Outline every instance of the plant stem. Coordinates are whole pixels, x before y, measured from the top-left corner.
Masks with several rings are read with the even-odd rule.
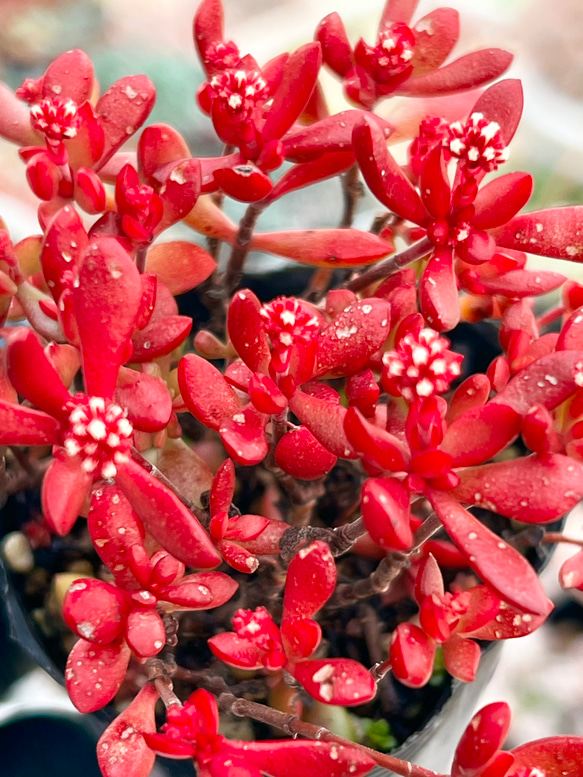
[[[253,701],[236,697],[230,693],[222,693],[218,699],[219,707],[225,711],[230,712],[239,717],[248,717],[278,728],[290,736],[296,736],[300,735],[310,739],[335,743],[351,749],[356,749],[368,755],[377,765],[390,770],[403,777],[447,777],[436,772],[389,755],[380,753],[369,748],[336,735],[325,728],[300,720],[297,716],[279,711]]]
[[[360,291],[368,286],[389,276],[426,255],[430,252],[432,245],[428,238],[423,238],[412,245],[400,253],[395,254],[372,267],[344,285],[344,287],[355,292]]]
[[[331,600],[326,606],[327,611],[343,608],[365,598],[388,591],[392,584],[409,564],[409,556],[400,552],[395,551],[388,554],[381,560],[378,566],[368,578],[361,579],[353,584],[342,584],[338,586]]]
[[[136,266],[140,274],[144,273],[147,259],[148,247],[143,245],[137,249],[136,254]]]
[[[233,246],[223,280],[223,293],[225,299],[229,299],[239,284],[243,274],[243,269],[244,263],[249,251],[249,247],[252,237],[254,228],[259,217],[265,207],[252,202],[248,207],[243,217],[240,222],[234,246]]]
[[[367,532],[361,517],[352,522],[333,529],[324,527],[302,526],[292,526],[285,532],[280,541],[280,548],[282,559],[287,562],[291,560],[299,548],[308,542],[319,540],[327,542],[333,555],[338,556],[350,550],[358,538]]]

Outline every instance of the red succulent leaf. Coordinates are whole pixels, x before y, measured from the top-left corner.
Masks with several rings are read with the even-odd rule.
[[[254,554],[239,544],[228,540],[219,540],[217,546],[224,560],[234,569],[245,574],[250,574],[256,571],[259,565],[259,561]]]
[[[160,198],[157,202],[155,195],[152,199],[152,204],[161,207],[163,213],[159,214],[159,224],[152,227],[155,233],[159,233],[184,218],[193,208],[201,192],[202,182],[201,164],[199,159],[187,158],[174,163],[170,163],[159,171],[159,175],[163,178],[163,185],[155,187]]]
[[[344,422],[347,412],[345,408],[326,399],[310,395],[298,389],[289,400],[290,409],[311,432],[314,436],[330,453],[341,458],[357,459],[358,455],[348,440],[344,430]]]
[[[234,465],[231,459],[226,459],[221,465],[214,476],[210,492],[210,511],[213,516],[221,512],[229,510],[232,501],[235,488],[235,470]]]
[[[20,328],[8,334],[7,365],[7,376],[15,390],[43,411],[60,420],[64,420],[69,414],[63,407],[70,399],[70,395],[53,365],[47,357],[36,335],[30,329]]]
[[[372,297],[356,302],[341,313],[326,327],[318,335],[316,340],[318,352],[315,376],[327,374],[336,377],[356,373],[366,365],[371,355],[383,345],[389,333],[390,317],[390,304],[384,300]]]
[[[60,536],[64,536],[70,532],[77,519],[88,496],[93,482],[93,475],[83,470],[79,457],[70,457],[61,449],[55,449],[53,458],[45,475],[42,488],[41,497],[43,512],[46,521],[51,529]]]
[[[62,54],[51,63],[43,77],[42,84],[42,97],[62,96],[72,100],[79,105],[90,97],[93,87],[93,67],[91,61],[86,53],[79,49],[75,49]]]
[[[414,25],[413,30],[415,37],[415,48],[410,64],[413,69],[413,76],[418,76],[436,69],[442,65],[453,48],[459,37],[459,13],[452,8],[438,8],[423,17]]]
[[[284,619],[281,626],[281,634],[283,646],[288,659],[296,661],[302,659],[307,658],[314,653],[321,641],[322,633],[320,626],[317,622],[309,618],[292,616]]]
[[[275,463],[283,470],[294,477],[304,480],[314,480],[322,477],[330,471],[337,462],[337,457],[328,451],[304,425],[290,430],[279,440],[274,452]]]
[[[366,527],[373,540],[382,547],[388,550],[407,550],[412,546],[413,536],[410,524],[409,493],[400,482],[394,478],[376,478],[365,481],[362,490],[362,516]]]
[[[126,639],[133,652],[139,657],[143,658],[155,656],[162,650],[166,641],[166,635],[163,622],[159,614],[154,609],[136,608],[128,616],[126,624]]]
[[[58,438],[58,425],[56,420],[43,412],[38,411],[4,400],[0,400],[0,443],[10,445],[43,445],[56,443]]]
[[[391,667],[394,675],[400,682],[409,687],[416,688],[426,685],[432,674],[435,650],[435,643],[420,627],[407,623],[400,623],[393,633],[390,648],[390,655]]]
[[[511,63],[513,58],[511,54],[501,49],[491,48],[473,52],[457,59],[445,66],[423,75],[406,80],[395,92],[400,95],[420,97],[430,97],[468,90],[493,80],[498,77],[507,70]]]
[[[522,84],[519,79],[504,79],[492,85],[481,94],[475,104],[472,112],[481,113],[487,121],[495,121],[500,127],[500,131],[505,144],[509,145],[518,127],[521,118],[523,106],[523,93]],[[508,58],[513,58],[508,53],[504,52]]]
[[[116,82],[102,95],[97,104],[96,111],[104,132],[104,150],[100,165],[104,164],[126,140],[138,130],[147,118],[152,109],[155,99],[155,88],[150,79],[142,75],[131,75],[123,78]]]
[[[99,646],[80,638],[70,652],[65,669],[65,680],[68,693],[74,706],[82,713],[93,712],[101,708],[113,699],[120,687],[125,676],[131,653],[130,649],[126,643],[120,640],[107,645]]]
[[[578,373],[578,365],[583,359],[583,351],[559,351],[542,357],[521,370],[492,401],[510,406],[519,413],[525,415],[532,406],[541,406],[551,411],[577,391],[576,377]]]
[[[45,233],[40,259],[46,282],[54,299],[58,301],[67,283],[64,277],[64,273],[76,273],[82,257],[88,245],[88,237],[80,217],[75,209],[67,205],[58,211],[50,223]]]
[[[194,17],[193,28],[194,41],[196,46],[202,63],[206,70],[208,65],[214,61],[208,58],[209,50],[214,44],[222,41],[224,36],[224,16],[221,0],[203,0],[198,7]]]
[[[428,222],[429,217],[415,188],[387,149],[385,135],[375,122],[365,115],[354,129],[352,140],[357,161],[367,184],[376,198],[390,210],[410,221],[423,226]]]
[[[169,163],[181,161],[190,157],[188,146],[180,134],[171,125],[160,123],[148,126],[141,132],[137,152],[138,168],[146,183],[154,187],[158,186],[164,177],[160,174],[160,170],[166,168]]]
[[[430,490],[427,495],[451,539],[466,554],[470,567],[506,601],[526,612],[536,615],[547,614],[552,607],[533,568],[515,549],[503,541],[466,510],[450,494]]]
[[[93,215],[94,214],[102,213],[106,208],[107,202],[107,196],[105,188],[101,180],[95,171],[90,168],[82,167],[75,172],[75,188],[74,195],[76,201],[85,212]]]
[[[102,581],[88,578],[76,580],[68,589],[63,602],[63,617],[68,627],[78,636],[93,643],[103,644],[112,642],[120,636],[123,626],[123,620],[127,608],[126,599],[121,590]]]
[[[254,373],[251,377],[248,385],[249,397],[251,402],[260,413],[268,414],[280,414],[287,406],[287,399],[272,379],[261,373]]]
[[[357,453],[372,461],[380,468],[397,472],[408,469],[409,454],[403,443],[395,436],[365,419],[358,409],[354,407],[349,407],[345,414],[344,430],[349,441]]]
[[[472,227],[479,230],[497,227],[504,224],[517,214],[528,201],[533,190],[533,179],[528,173],[515,172],[497,177],[480,188],[474,201],[475,214],[472,220]]]
[[[155,755],[147,745],[142,735],[156,732],[155,708],[158,697],[158,693],[153,683],[147,683],[121,714],[117,716],[102,734],[97,744],[97,761],[104,777],[148,777],[154,765]]]
[[[327,704],[350,706],[361,704],[372,699],[376,692],[376,684],[370,672],[363,666],[354,660],[342,658],[301,661],[293,667],[293,675],[301,684],[310,695],[318,701]]]
[[[454,328],[459,322],[460,312],[456,276],[454,266],[452,248],[442,247],[434,250],[429,259],[422,276],[420,290],[420,304],[424,318],[431,327],[440,331],[448,331]]]
[[[269,347],[267,335],[265,332],[263,320],[260,315],[261,304],[253,292],[246,289],[235,293],[229,306],[227,317],[227,327],[232,345],[251,371],[267,373],[271,357]]]
[[[283,619],[290,617],[310,618],[328,601],[334,590],[336,583],[336,566],[329,547],[325,542],[318,540],[298,551],[290,563],[287,574],[283,604]]]
[[[163,380],[151,375],[122,367],[120,370],[114,400],[127,409],[129,419],[134,427],[140,431],[155,432],[165,428],[170,419],[172,411],[172,399]]]
[[[479,645],[472,640],[454,634],[443,644],[443,653],[444,663],[447,670],[452,676],[464,682],[473,682],[479,663],[481,653]]]
[[[373,234],[350,228],[344,229],[325,229],[286,231],[270,233],[254,233],[250,245],[251,250],[264,251],[285,257],[312,266],[346,268],[369,264],[393,252],[393,244]]]
[[[79,285],[73,288],[73,305],[81,342],[85,380],[88,393],[107,398],[112,398],[119,367],[127,357],[129,340],[134,330],[141,299],[141,289],[140,276],[136,267],[117,240],[111,237],[95,237],[86,249],[79,273]]]
[[[488,404],[477,407],[470,408],[451,423],[444,436],[440,449],[452,457],[452,467],[469,466],[486,461],[501,451],[515,439],[520,432],[522,420],[520,415],[511,408],[501,404]]]
[[[88,528],[97,553],[112,573],[118,585],[126,589],[138,588],[137,582],[129,567],[132,549],[140,546],[145,554],[144,541],[144,529],[130,503],[117,485],[94,488],[88,515]]]
[[[147,271],[155,273],[160,281],[166,285],[172,295],[182,294],[193,289],[209,277],[216,267],[216,263],[207,251],[196,245],[182,241],[173,241],[164,243],[158,243],[151,247],[148,252],[146,266]]]
[[[583,349],[583,307],[577,307],[565,322],[562,327],[556,345],[556,350],[579,350]]]
[[[118,470],[117,482],[152,535],[161,545],[184,564],[201,568],[208,568],[216,566],[220,563],[220,558],[216,552],[208,535],[196,518],[186,507],[179,502],[172,492],[149,474],[137,463],[130,461]],[[164,517],[161,522],[160,516]]]
[[[283,141],[286,157],[289,161],[302,162],[316,161],[322,158],[322,154],[327,154],[340,152],[349,154],[353,163],[354,157],[352,135],[354,128],[363,121],[363,112],[358,110],[347,110],[324,118],[308,126],[296,125],[286,136]],[[379,129],[385,143],[391,132],[392,126],[385,120],[373,113],[365,117],[373,125]]]
[[[472,626],[464,620],[464,615],[461,620],[461,628],[466,636],[481,640],[499,640],[522,637],[536,630],[546,619],[546,615],[533,615],[525,613],[503,601],[499,601],[497,609],[489,612],[489,620],[479,625],[475,622]]]
[[[320,21],[316,30],[315,39],[321,44],[324,63],[342,78],[347,75],[353,63],[352,49],[342,20],[338,13],[334,12],[329,14]]]
[[[484,278],[480,281],[488,294],[499,294],[513,298],[542,295],[560,287],[567,277],[551,271],[538,271],[516,270],[495,278]]]
[[[267,455],[269,446],[266,437],[265,428],[268,417],[249,404],[231,416],[223,420],[218,431],[227,452],[237,463],[250,466],[261,462]]]
[[[256,202],[264,199],[271,192],[273,185],[269,177],[251,162],[218,169],[214,174],[214,178],[220,188],[231,198],[244,202]]]
[[[444,584],[442,575],[438,564],[434,556],[430,553],[422,559],[418,568],[415,583],[415,598],[419,604],[426,598],[435,594],[439,597],[443,596],[444,592]]]
[[[452,766],[452,777],[480,777],[484,768],[495,758],[501,745],[504,741],[510,725],[510,709],[504,701],[487,705],[474,715],[459,742]]]
[[[564,777],[564,775],[576,775],[580,769],[581,759],[583,755],[583,737],[556,736],[532,741],[513,749],[511,753],[514,757],[514,762],[507,777],[517,777],[522,776],[521,768],[526,770],[526,777],[529,777],[529,769],[531,777],[537,777],[537,770],[546,777]]]
[[[58,167],[47,152],[42,151],[30,157],[27,163],[26,170],[26,177],[30,187],[34,194],[41,200],[48,202],[57,196],[61,180],[61,176]]]
[[[209,609],[221,606],[231,599],[238,587],[238,583],[226,574],[219,572],[201,572],[188,575],[182,578],[175,584],[157,589],[160,598],[176,605],[180,608],[191,610],[204,609]]]
[[[535,406],[524,416],[522,431],[522,437],[525,444],[530,450],[542,456],[551,453],[555,453],[561,450],[562,444],[561,438],[554,428],[554,421],[550,413],[544,408]]]
[[[205,359],[194,354],[188,354],[180,361],[178,369],[178,380],[182,396],[188,408],[193,415],[206,426],[217,431],[223,423],[230,419],[241,411],[241,403],[235,392],[227,382],[219,371]]]
[[[320,45],[316,43],[308,43],[291,54],[284,67],[281,82],[278,86],[274,96],[273,102],[266,116],[264,125],[261,131],[263,141],[277,140],[282,137],[302,113],[315,86],[322,59]]]
[[[583,464],[559,453],[546,456],[531,456],[469,468],[458,472],[460,483],[451,491],[455,497],[469,504],[476,504],[514,519],[528,523],[548,523],[565,514],[577,504],[583,495]]]
[[[344,777],[348,774],[358,777],[371,769],[375,762],[364,752],[346,746],[325,742],[287,739],[267,742],[229,742],[229,750],[239,755],[245,765],[266,773],[273,777],[296,777],[299,763],[304,777],[320,777],[325,774],[329,777]]]
[[[169,354],[185,341],[190,333],[193,323],[192,319],[187,316],[169,316],[155,320],[143,329],[135,333],[132,338],[132,361],[137,363],[148,362]]]
[[[565,589],[575,588],[580,589],[583,584],[583,550],[580,550],[565,561],[560,568],[559,577],[561,586]]]
[[[39,134],[32,128],[30,120],[30,112],[29,107],[16,97],[13,91],[4,84],[0,84],[0,135],[10,141],[22,145],[31,145],[39,142]]]
[[[231,632],[225,632],[208,638],[208,645],[211,650],[219,659],[232,666],[253,670],[259,669],[263,667],[263,658],[265,653],[263,649],[249,639],[242,638]]]
[[[428,155],[422,167],[419,183],[419,187],[423,204],[434,219],[444,219],[449,215],[451,206],[451,188],[448,177],[443,145],[437,145]]]
[[[499,246],[541,255],[578,261],[583,261],[583,245],[580,239],[581,225],[583,217],[583,206],[569,206],[538,211],[518,216],[495,230],[493,234]]]

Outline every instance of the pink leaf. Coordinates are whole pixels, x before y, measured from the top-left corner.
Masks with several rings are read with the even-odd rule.
[[[194,354],[188,354],[180,361],[178,369],[178,378],[181,394],[190,412],[202,423],[210,428],[218,431],[222,423],[230,419],[241,410],[241,404],[235,392],[227,382],[219,371],[205,359]]]
[[[127,359],[129,342],[134,329],[139,309],[142,292],[139,273],[135,265],[115,238],[102,236],[93,238],[86,251],[79,273],[79,284],[73,288],[73,306],[81,340],[85,382],[88,394],[112,398],[119,367]]]
[[[471,89],[493,80],[505,72],[510,65],[513,58],[511,54],[501,49],[483,49],[464,56],[443,67],[421,76],[408,79],[403,85],[396,90],[397,94],[419,97],[431,97]]]
[[[347,412],[344,407],[316,396],[311,396],[297,389],[289,401],[290,409],[311,432],[318,441],[332,454],[341,458],[356,459],[358,455],[348,440],[344,431],[344,421]]]
[[[360,777],[372,768],[374,762],[366,753],[343,745],[325,742],[287,739],[268,742],[229,742],[229,749],[239,756],[246,765],[268,774],[272,777],[297,777],[299,763],[303,777],[345,777],[349,774],[353,777]]]
[[[444,643],[443,648],[444,663],[447,670],[452,676],[464,682],[473,682],[479,663],[481,653],[479,645],[472,640],[464,638],[454,633],[448,641]]]
[[[56,420],[43,412],[38,411],[4,400],[0,400],[0,443],[7,445],[35,445],[56,444],[58,437],[58,425]]]
[[[139,172],[143,175],[145,182],[155,188],[159,186],[161,182],[159,171],[170,163],[190,158],[190,153],[187,144],[180,134],[171,125],[160,123],[147,126],[141,133],[139,138],[137,155]]]
[[[479,777],[483,768],[495,757],[507,734],[510,724],[510,709],[504,701],[487,705],[474,715],[459,742],[452,767],[452,777]]]
[[[148,777],[154,765],[155,755],[147,745],[142,735],[144,733],[155,733],[156,729],[155,710],[158,694],[153,683],[146,683],[129,705],[115,719],[102,734],[97,744],[97,761],[104,777]]]
[[[559,351],[542,357],[521,370],[491,402],[508,405],[522,415],[526,414],[531,407],[540,405],[551,411],[577,391],[575,377],[578,363],[583,360],[583,351]]]
[[[304,480],[314,480],[322,477],[330,471],[337,462],[337,457],[326,449],[305,426],[300,426],[287,432],[279,441],[274,451],[275,463],[283,470],[294,477]]]
[[[213,516],[220,512],[229,510],[233,498],[235,487],[235,469],[232,460],[226,459],[221,465],[214,476],[210,492],[210,511]]]
[[[428,222],[429,217],[416,190],[387,149],[385,135],[375,122],[365,116],[360,124],[355,127],[353,134],[354,151],[365,180],[375,197],[390,210],[406,219],[423,226]]]
[[[163,356],[169,355],[184,342],[190,333],[194,321],[188,316],[167,316],[153,321],[140,331],[136,332],[132,338],[132,361],[137,363],[150,362]]]
[[[222,441],[228,453],[237,463],[249,466],[260,463],[266,457],[269,449],[265,429],[268,417],[249,404],[230,417],[226,418],[220,425],[219,432]]]
[[[505,600],[526,612],[536,615],[547,614],[552,606],[545,594],[536,573],[523,556],[488,529],[466,510],[451,495],[441,492],[429,491],[427,495],[450,537],[460,550],[464,552],[472,569]]]
[[[202,609],[209,609],[221,606],[231,599],[238,587],[238,583],[227,575],[221,572],[198,572],[184,577],[175,584],[158,589],[159,597],[182,608],[191,610]]]
[[[322,635],[321,628],[317,622],[309,618],[295,617],[285,617],[281,626],[281,635],[284,649],[288,659],[296,661],[302,659],[307,658],[314,653],[321,641]]]
[[[508,777],[512,777],[522,768],[527,771],[535,768],[539,770],[547,777],[563,777],[567,775],[576,775],[580,773],[581,763],[583,756],[583,737],[556,736],[532,741],[515,748],[511,752],[515,759]]]
[[[454,267],[452,249],[446,248],[436,248],[431,255],[422,276],[420,292],[420,302],[423,315],[427,322],[435,329],[439,331],[448,331],[454,328],[459,321],[460,311],[456,278]]]
[[[369,264],[393,252],[392,244],[373,234],[350,228],[344,229],[324,229],[287,231],[268,233],[254,233],[250,244],[251,250],[264,251],[289,258],[304,264],[315,266],[344,268]]]
[[[344,429],[350,443],[359,454],[373,461],[378,467],[396,472],[406,470],[408,466],[409,454],[402,442],[396,437],[383,429],[368,421],[357,408],[351,407],[345,413]]]
[[[513,298],[518,298],[542,295],[560,287],[566,281],[566,276],[550,271],[539,271],[515,270],[493,278],[484,278],[480,281],[486,292],[490,294],[499,294]]]
[[[64,273],[76,272],[88,244],[88,236],[80,217],[75,209],[68,204],[55,215],[45,233],[40,259],[45,279],[54,298],[57,302],[66,286]]]
[[[400,682],[409,687],[416,688],[423,687],[429,681],[433,668],[435,649],[435,643],[422,629],[415,625],[407,623],[400,623],[393,633],[390,648],[390,657],[393,674]]]
[[[225,632],[208,638],[208,644],[214,655],[229,665],[251,670],[262,668],[263,662],[264,651],[252,641],[238,637],[234,632]]]
[[[458,39],[459,35],[459,13],[452,8],[438,8],[423,17],[414,25],[413,30],[415,37],[415,45],[413,57],[409,63],[413,69],[413,75],[417,76],[436,69],[445,61]]]
[[[150,79],[142,75],[131,75],[123,78],[116,82],[102,95],[97,104],[96,111],[104,132],[104,151],[101,161],[102,166],[126,140],[138,130],[147,118],[153,107],[155,99],[155,88]]]
[[[523,612],[503,601],[499,601],[498,612],[492,613],[493,617],[490,621],[476,628],[468,629],[463,628],[465,636],[481,640],[499,640],[522,637],[533,632],[546,620],[546,615],[540,615],[536,616]]]
[[[127,408],[129,419],[137,430],[149,432],[155,432],[165,428],[170,419],[172,411],[172,400],[166,385],[162,379],[146,373],[121,367],[120,370],[114,399],[123,407]]]
[[[207,533],[192,513],[175,497],[173,493],[148,473],[137,463],[130,461],[118,469],[117,482],[154,538],[175,557],[187,565],[202,568],[216,567],[221,561]]]
[[[365,525],[374,542],[388,550],[407,550],[412,546],[413,538],[410,523],[409,494],[399,481],[393,478],[376,478],[365,481],[362,490],[362,514]]]
[[[366,668],[357,662],[347,658],[333,658],[327,659],[302,661],[294,666],[293,675],[311,696],[322,703],[335,705],[352,706],[361,704],[372,699],[376,692],[376,685],[372,676]]]
[[[519,434],[522,420],[520,415],[511,408],[501,404],[488,404],[482,406],[471,408],[459,416],[449,427],[440,446],[440,450],[452,456],[452,467],[467,466],[478,464],[491,458],[512,442]]]
[[[207,54],[210,45],[223,41],[224,18],[221,0],[203,0],[196,11],[193,24],[193,33],[195,45],[197,48],[203,67],[207,68],[209,61]]]
[[[294,617],[310,618],[328,601],[334,590],[336,583],[336,566],[328,545],[322,541],[318,540],[305,547],[300,549],[293,558],[288,569],[285,587],[283,605],[283,618]]]
[[[515,172],[497,177],[480,188],[474,202],[476,211],[471,223],[474,229],[488,229],[503,225],[513,217],[529,200],[533,187],[533,178],[527,173]]]
[[[522,84],[519,79],[505,79],[492,85],[481,94],[473,107],[472,112],[482,113],[487,121],[494,121],[499,124],[501,133],[506,145],[510,143],[520,122],[523,106],[523,95]],[[513,57],[508,52],[500,52],[503,56],[508,58],[508,65]],[[500,50],[492,50],[497,52]]]
[[[73,100],[79,106],[86,100],[90,98],[94,84],[94,76],[92,63],[87,54],[79,49],[64,52],[50,64],[43,78],[42,85],[42,95],[46,98],[60,97]]]
[[[390,306],[386,301],[378,298],[366,298],[355,303],[341,313],[326,327],[318,335],[316,340],[318,352],[314,376],[327,375],[334,377],[354,374],[366,365],[371,355],[383,345],[389,333],[390,315]]]
[[[583,261],[583,206],[570,206],[561,208],[553,208],[541,211],[533,212],[516,217],[493,232],[498,245],[539,255],[565,259],[578,262]]]
[[[146,270],[155,273],[160,281],[166,285],[172,295],[182,294],[193,289],[209,277],[216,267],[216,263],[207,251],[197,245],[183,241],[172,241],[164,243],[158,243],[150,248],[147,255]]]
[[[265,331],[263,320],[259,314],[262,305],[252,291],[245,289],[235,293],[229,306],[227,317],[227,327],[230,339],[237,353],[252,372],[258,372],[267,373],[271,357],[267,335]]]
[[[112,700],[121,686],[125,676],[131,653],[130,649],[124,641],[118,641],[102,647],[81,639],[75,645],[69,655],[65,671],[66,688],[74,705],[81,713],[95,712]]]
[[[68,627],[78,636],[91,642],[100,644],[111,643],[120,636],[123,626],[123,619],[126,613],[126,599],[121,591],[108,583],[99,580],[87,578],[77,580],[68,588],[63,604],[63,617]]]
[[[469,504],[476,504],[516,520],[532,523],[548,523],[565,514],[577,504],[583,495],[583,465],[579,462],[561,454],[551,454],[547,456],[531,456],[469,468],[458,472],[460,483],[452,491],[456,498]]]
[[[51,529],[61,536],[67,535],[75,523],[90,492],[93,477],[82,469],[79,457],[71,458],[62,449],[57,449],[54,453],[54,457],[45,475],[42,488],[41,497],[44,517]]]
[[[139,608],[132,611],[127,618],[126,627],[126,638],[129,645],[135,654],[141,658],[156,656],[162,649],[166,642],[166,635],[164,625],[158,612],[153,609]]]
[[[268,197],[268,201],[271,202],[291,192],[344,172],[354,164],[354,155],[352,151],[326,152],[316,159],[296,164],[284,173],[275,184]]]

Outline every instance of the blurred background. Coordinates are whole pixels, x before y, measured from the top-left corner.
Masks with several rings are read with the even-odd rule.
[[[118,78],[131,73],[144,73],[154,81],[159,97],[148,123],[169,120],[184,136],[195,156],[215,155],[220,148],[212,133],[209,121],[196,110],[194,95],[203,78],[192,44],[192,18],[197,2],[189,0],[0,0],[0,79],[15,89],[25,77],[40,75],[57,55],[70,48],[83,48],[92,58],[102,91]],[[510,49],[516,58],[509,75],[523,79],[525,92],[524,119],[512,145],[508,169],[526,169],[535,176],[536,188],[530,209],[583,202],[583,4],[578,0],[480,0],[456,0],[444,4],[460,9],[463,35],[454,52],[457,57],[475,48],[492,46]],[[509,744],[560,733],[583,734],[583,611],[578,601],[561,593],[556,579],[561,560],[573,552],[560,548],[543,577],[559,606],[550,624],[528,638],[506,645],[500,666],[484,700],[509,700],[516,711]],[[338,10],[353,42],[360,36],[373,43],[382,2],[369,0],[225,0],[226,36],[235,40],[243,53],[250,52],[261,63],[283,50],[293,49],[310,40],[321,17]],[[0,140],[0,214],[6,221],[15,241],[38,230],[35,200],[29,192],[15,148]],[[60,708],[74,714],[63,691],[43,676],[37,675],[14,686],[5,675],[0,688],[0,727],[32,708]],[[339,199],[320,198],[321,208],[313,216],[318,227],[336,223]],[[305,222],[305,199],[301,193],[286,213],[288,227]],[[569,518],[569,534],[583,537],[583,513],[579,507]],[[332,79],[326,79],[332,108],[343,109],[341,93]],[[583,280],[579,268],[563,261],[559,270]],[[440,5],[421,0],[415,19]],[[15,661],[4,668],[15,675],[31,666]],[[14,773],[14,777],[37,777],[31,772]]]

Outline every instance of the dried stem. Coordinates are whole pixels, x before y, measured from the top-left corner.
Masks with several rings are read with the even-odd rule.
[[[421,258],[430,252],[432,245],[428,238],[423,238],[400,253],[395,254],[383,261],[375,265],[344,285],[346,288],[355,292],[360,291],[370,285],[387,277]]]
[[[265,207],[255,203],[251,203],[248,207],[243,217],[240,222],[235,242],[230,255],[226,271],[223,280],[223,290],[224,298],[228,299],[232,294],[240,283],[243,273],[243,269],[244,263],[249,251],[249,247],[252,237],[254,228],[259,217]]]
[[[136,252],[136,256],[135,260],[136,266],[140,274],[145,272],[146,263],[147,259],[148,247],[144,245],[139,247]]]
[[[182,707],[182,703],[174,692],[172,680],[170,676],[172,672],[172,668],[166,665],[165,662],[157,658],[150,658],[147,663],[147,669],[148,677],[154,684],[162,701],[167,709],[172,706],[177,705]]]
[[[332,529],[324,527],[302,526],[290,527],[283,535],[280,541],[280,548],[282,560],[289,563],[299,548],[311,541],[320,540],[327,542],[333,555],[338,557],[349,550],[359,538],[367,532],[361,517],[348,524]]]
[[[334,734],[327,729],[301,720],[296,716],[273,709],[259,703],[236,697],[230,693],[222,693],[218,699],[219,708],[240,717],[247,717],[277,728],[290,736],[301,736],[311,739],[335,743],[351,749],[356,749],[368,755],[377,765],[390,770],[403,777],[445,777],[447,776],[386,754],[383,754]]]
[[[340,609],[353,604],[359,600],[368,598],[374,595],[386,592],[409,564],[409,555],[394,551],[381,560],[378,566],[368,578],[361,579],[353,584],[342,584],[338,586],[332,598],[326,607],[327,610],[333,610]]]

